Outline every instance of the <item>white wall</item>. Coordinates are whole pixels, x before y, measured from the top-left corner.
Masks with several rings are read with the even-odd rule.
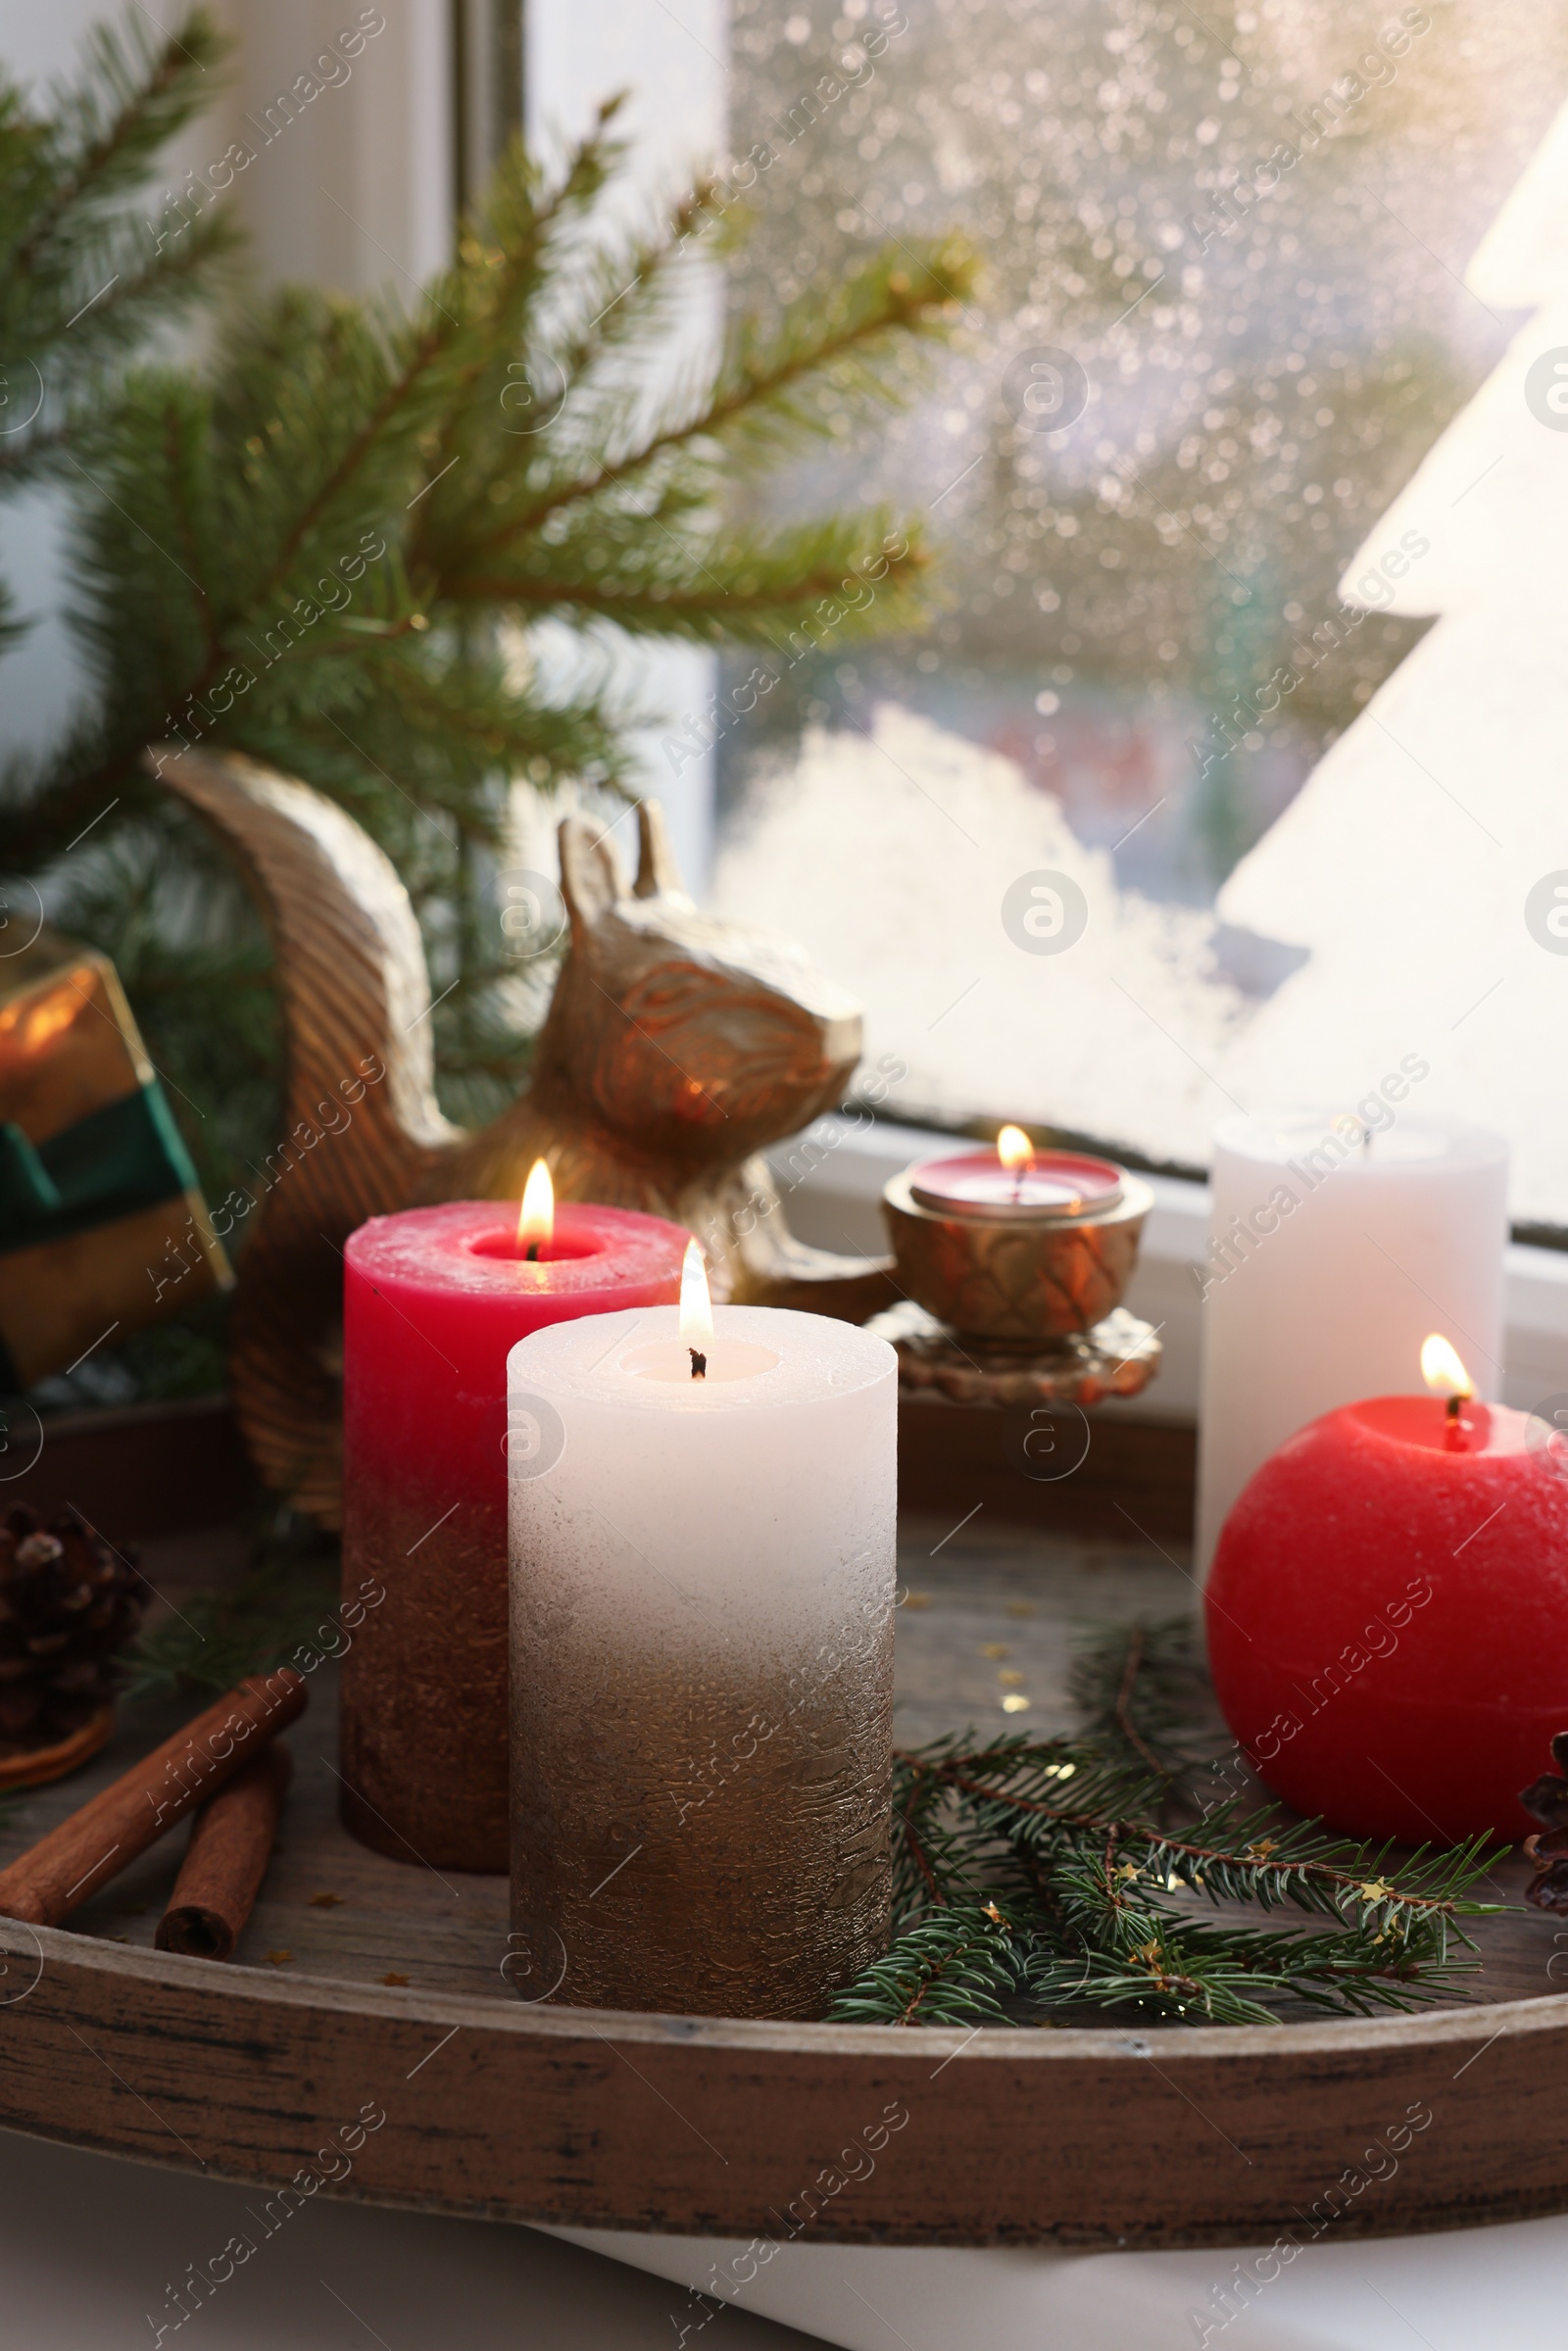
[[[257,154],[235,185],[260,269],[269,277],[308,278],[354,293],[385,285],[407,292],[447,259],[450,250],[453,173],[450,21],[447,0],[390,0],[367,11],[358,0],[227,0],[241,43],[232,107],[237,132]],[[322,54],[329,60],[317,80],[330,83],[281,131],[268,122],[268,106],[312,72]],[[368,18],[384,20],[347,66],[346,81],[331,59],[335,36]]]
[[[68,67],[84,33],[107,14],[101,0],[48,0],[48,6],[23,7],[20,0],[13,0],[0,21],[0,51],[10,75],[27,84],[40,85]]]
[[[212,0],[237,46],[228,64],[214,74],[214,103],[170,150],[163,182],[149,191],[147,212],[157,214],[162,184],[178,189],[187,167],[201,174],[236,137],[247,139],[257,158],[234,177],[234,194],[263,275],[313,278],[356,292],[436,268],[448,250],[451,220],[451,38],[448,0],[395,0],[368,9],[362,0]],[[15,0],[0,16],[0,54],[10,74],[35,86],[71,73],[85,34],[96,22],[126,23],[133,13],[116,0],[52,0],[26,11]],[[368,29],[361,52],[314,77],[338,83],[303,103],[285,130],[269,133],[265,110],[359,24],[380,17],[383,29]]]

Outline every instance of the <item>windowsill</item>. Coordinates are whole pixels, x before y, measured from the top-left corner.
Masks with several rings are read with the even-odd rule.
[[[887,1248],[879,1204],[884,1184],[913,1159],[954,1148],[952,1135],[879,1122],[861,1127],[832,1116],[810,1130],[822,1156],[805,1175],[793,1175],[788,1161],[801,1151],[800,1139],[768,1154],[782,1191],[791,1231],[805,1242],[835,1250],[881,1254]],[[1156,1202],[1146,1227],[1138,1269],[1125,1304],[1158,1328],[1165,1354],[1158,1378],[1144,1397],[1102,1404],[1100,1411],[1147,1421],[1195,1422],[1199,1403],[1200,1305],[1191,1271],[1203,1259],[1207,1236],[1208,1193],[1201,1184],[1150,1175]],[[1526,1409],[1568,1388],[1568,1253],[1515,1243],[1507,1251],[1506,1402]]]

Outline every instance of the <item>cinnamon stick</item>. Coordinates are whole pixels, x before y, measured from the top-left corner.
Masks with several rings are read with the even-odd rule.
[[[255,1902],[270,1857],[283,1799],[292,1772],[292,1756],[281,1740],[271,1740],[203,1805],[194,1820],[190,1844],[155,1938],[157,1948],[221,1961],[230,1959]]]
[[[252,1676],[215,1703],[79,1809],[0,1873],[0,1915],[54,1927],[245,1765],[259,1745],[299,1717],[308,1699],[304,1679],[290,1667],[280,1667],[265,1678]]]

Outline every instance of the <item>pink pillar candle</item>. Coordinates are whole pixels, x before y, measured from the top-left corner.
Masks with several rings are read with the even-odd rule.
[[[507,1354],[519,1340],[551,1323],[677,1300],[686,1230],[648,1215],[588,1204],[560,1206],[553,1235],[529,1263],[517,1240],[517,1208],[502,1201],[445,1203],[370,1220],[348,1241],[345,1279],[344,1593],[357,1595],[371,1577],[387,1595],[357,1624],[344,1660],[340,1739],[343,1822],[361,1840],[393,1857],[450,1868],[502,1872],[508,1868],[508,1704]]]

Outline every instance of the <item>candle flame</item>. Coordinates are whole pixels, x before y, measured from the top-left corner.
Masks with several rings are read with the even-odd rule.
[[[1420,1359],[1424,1383],[1434,1393],[1452,1397],[1468,1398],[1474,1396],[1474,1386],[1461,1359],[1449,1342],[1440,1334],[1431,1334],[1423,1343]]]
[[[679,1335],[682,1345],[704,1355],[713,1344],[713,1320],[704,1252],[699,1243],[693,1238],[688,1244],[683,1262],[679,1316]]]
[[[1003,1126],[997,1138],[997,1151],[1003,1165],[1009,1173],[1018,1174],[1030,1165],[1034,1157],[1034,1148],[1027,1135],[1018,1126],[1007,1124]]]
[[[552,1180],[546,1161],[536,1160],[528,1176],[522,1197],[517,1231],[518,1251],[534,1250],[551,1242],[553,1237],[555,1203]]]

